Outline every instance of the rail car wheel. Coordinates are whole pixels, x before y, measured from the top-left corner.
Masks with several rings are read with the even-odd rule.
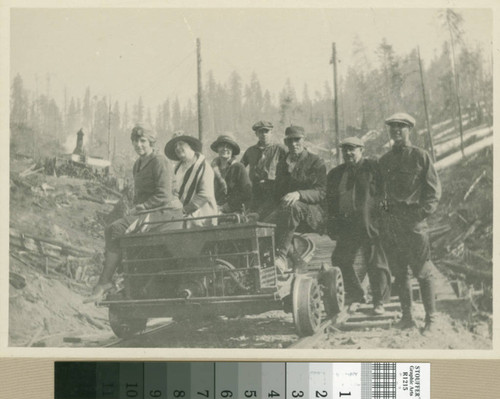
[[[297,275],[294,280],[292,297],[293,305],[293,312],[294,322],[299,336],[307,336],[316,333],[319,329],[324,311],[321,289],[316,279],[307,276]]]
[[[332,317],[339,313],[343,310],[345,302],[345,289],[341,270],[337,267],[333,267],[321,272],[318,280],[321,286],[323,293],[323,300],[326,313],[328,317]]]
[[[114,306],[110,306],[108,315],[109,319],[110,327],[117,337],[122,338],[128,338],[144,330],[147,323],[147,319],[143,318],[128,318],[124,316],[123,311],[118,308]]]

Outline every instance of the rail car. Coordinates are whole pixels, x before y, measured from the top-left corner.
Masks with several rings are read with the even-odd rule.
[[[303,267],[295,268],[282,272],[275,266],[275,225],[259,222],[245,215],[227,214],[205,217],[218,222],[211,226],[185,228],[187,222],[199,220],[203,218],[178,219],[159,223],[177,223],[178,228],[156,231],[158,226],[154,226],[147,232],[122,235],[120,239],[122,254],[121,267],[123,274],[121,289],[110,294],[97,305],[109,307],[109,325],[118,337],[129,337],[144,330],[149,318],[170,317],[178,320],[211,316],[222,316],[233,317],[252,314],[258,314],[272,310],[281,310],[292,313],[298,336],[311,335],[318,331],[322,322],[340,312],[344,305],[344,285],[340,268],[323,265],[317,267],[309,264],[314,250],[314,243],[306,236],[296,235],[293,241],[294,253],[298,256]]]

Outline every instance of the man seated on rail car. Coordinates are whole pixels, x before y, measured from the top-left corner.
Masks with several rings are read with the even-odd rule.
[[[298,268],[305,266],[292,249],[292,241],[294,233],[299,225],[304,225],[308,230],[322,232],[324,225],[325,213],[322,206],[326,193],[326,167],[324,161],[317,155],[311,153],[304,147],[305,133],[304,128],[299,126],[291,126],[286,128],[284,141],[289,151],[284,160],[278,167],[277,182],[277,194],[279,198],[278,208],[266,220],[275,222],[277,226],[275,235],[277,252],[276,265],[282,272],[288,269],[287,260],[287,255],[290,255],[294,262],[294,267]]]
[[[121,257],[119,242],[119,237],[129,231],[138,229],[144,217],[150,217],[166,220],[182,218],[182,206],[172,192],[172,172],[170,164],[164,156],[156,151],[154,147],[156,142],[156,133],[149,123],[138,122],[132,130],[131,137],[132,144],[139,157],[133,165],[133,174],[135,191],[133,201],[135,208],[132,213],[114,221],[105,228],[105,255],[104,266],[97,285],[94,288],[92,296],[84,301],[89,302],[100,300],[107,290],[112,287],[112,279]]]
[[[374,313],[380,315],[384,313],[384,303],[390,295],[391,275],[379,233],[380,204],[383,199],[384,192],[382,178],[377,162],[364,157],[364,143],[358,137],[350,137],[342,140],[341,147],[344,163],[332,169],[327,176],[327,205],[328,215],[327,230],[330,237],[337,242],[331,258],[333,266],[339,266],[342,271],[348,297],[354,302],[365,303],[365,294],[356,272],[356,267],[366,269],[369,278],[373,299]],[[360,251],[365,264],[355,264]]]
[[[202,145],[201,141],[194,137],[180,133],[174,136],[165,146],[165,153],[168,158],[178,162],[174,169],[173,188],[174,196],[178,198],[182,204],[184,215],[190,218],[201,218],[214,215],[218,213],[214,190],[214,172],[202,153]],[[199,226],[208,226],[217,224],[216,218],[207,218],[189,221],[186,227]]]
[[[252,185],[252,198],[250,210],[258,214],[260,220],[264,220],[278,205],[275,194],[276,186],[277,167],[283,160],[286,155],[286,148],[281,144],[273,143],[272,138],[273,123],[266,121],[258,121],[251,127],[258,139],[257,143],[246,150],[240,162],[245,166],[249,166],[249,175]]]
[[[252,196],[252,187],[247,170],[241,163],[236,161],[236,157],[240,152],[240,147],[231,135],[220,135],[211,145],[211,149],[219,155],[210,163],[214,171],[215,179],[215,195],[219,209],[223,213],[243,212],[243,210],[248,210]]]

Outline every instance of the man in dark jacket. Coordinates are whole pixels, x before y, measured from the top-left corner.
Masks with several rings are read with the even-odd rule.
[[[377,162],[363,157],[364,145],[358,137],[351,137],[343,140],[341,146],[344,162],[330,171],[327,177],[327,198],[328,220],[327,227],[330,237],[336,241],[335,249],[332,255],[332,265],[341,267],[348,296],[355,302],[364,302],[365,294],[355,269],[355,261],[360,250],[364,260],[364,265],[359,265],[361,269],[367,268],[373,299],[374,310],[375,314],[384,314],[384,302],[390,295],[391,276],[384,251],[381,245],[378,228],[378,219],[383,193],[383,185]]]
[[[426,316],[423,332],[424,336],[435,329],[436,312],[435,305],[435,293],[433,277],[434,266],[431,260],[430,246],[426,218],[436,210],[441,196],[441,185],[430,156],[425,150],[412,146],[409,140],[410,129],[414,127],[415,121],[409,114],[397,113],[384,121],[389,127],[391,138],[394,143],[392,149],[381,157],[379,161],[384,182],[387,200],[387,212],[384,222],[383,236],[384,244],[391,269],[395,275],[402,309],[401,327],[408,328],[415,326],[412,316],[412,301],[408,265],[412,270],[413,274],[418,280]]]
[[[291,245],[294,233],[299,225],[304,224],[308,230],[323,232],[325,212],[322,207],[326,192],[326,167],[322,159],[318,156],[309,152],[304,146],[305,133],[303,128],[299,126],[289,126],[285,132],[285,143],[290,151],[278,168],[277,183],[277,196],[279,200],[279,207],[273,214],[277,226],[275,235],[276,239],[277,254],[276,265],[282,270],[287,268],[286,258],[287,254],[291,254]]]
[[[251,127],[258,139],[257,143],[247,149],[241,159],[241,163],[245,166],[249,166],[249,175],[252,186],[252,192],[251,211],[259,214],[259,219],[263,221],[276,207],[276,178],[278,165],[283,161],[287,151],[283,145],[272,142],[272,137],[273,123],[266,121],[258,121]]]

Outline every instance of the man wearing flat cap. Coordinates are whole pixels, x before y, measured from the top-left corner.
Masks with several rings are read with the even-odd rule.
[[[285,143],[289,150],[282,167],[278,168],[277,185],[277,193],[280,200],[278,209],[271,215],[277,226],[275,235],[277,252],[276,265],[282,271],[288,268],[287,261],[287,255],[291,256],[292,260],[300,262],[291,249],[291,245],[294,234],[299,225],[303,225],[307,230],[323,231],[325,215],[322,205],[326,194],[326,167],[322,159],[318,156],[309,152],[304,146],[305,132],[301,126],[289,126],[285,132]],[[295,267],[304,266],[296,263]]]
[[[416,326],[412,316],[412,300],[408,266],[410,266],[413,274],[418,280],[425,312],[425,325],[421,333],[427,335],[436,329],[435,290],[433,276],[434,265],[431,260],[430,246],[426,218],[436,210],[441,196],[441,185],[430,156],[425,150],[412,145],[409,139],[410,131],[415,125],[415,119],[406,113],[397,113],[386,119],[393,145],[391,150],[381,157],[379,163],[385,187],[387,213],[383,219],[383,242],[391,269],[395,275],[395,283],[398,290],[402,309],[402,318],[399,325],[403,328],[411,328]]]
[[[250,207],[252,212],[258,213],[260,221],[265,219],[273,210],[277,206],[276,199],[276,181],[277,169],[286,155],[286,149],[281,145],[272,142],[272,135],[273,123],[266,121],[258,121],[251,127],[258,139],[258,143],[248,148],[241,159],[241,163],[246,167],[249,166],[249,175],[252,185],[252,199]]]
[[[376,161],[364,158],[364,143],[358,137],[350,137],[342,140],[341,147],[344,163],[329,171],[327,178],[327,200],[328,218],[327,229],[330,237],[336,241],[335,249],[332,255],[332,265],[341,267],[346,287],[346,293],[352,302],[365,302],[365,293],[358,277],[362,274],[363,265],[357,265],[360,270],[355,270],[355,261],[359,252],[363,256],[370,283],[373,300],[373,307],[375,314],[384,314],[384,303],[390,296],[391,276],[380,238],[378,225],[380,209],[379,205],[383,197],[383,189],[382,178]]]

